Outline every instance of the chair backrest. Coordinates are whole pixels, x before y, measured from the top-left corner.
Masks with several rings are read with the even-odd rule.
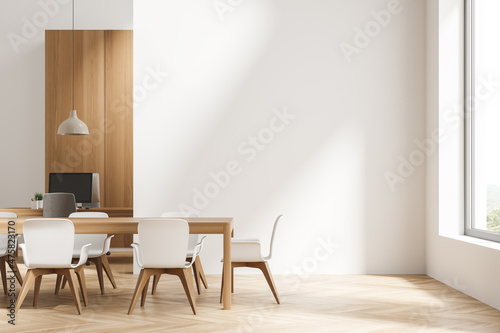
[[[166,219],[156,220],[153,219],[149,220],[143,220],[139,222],[138,231],[138,236],[142,263],[145,268],[181,268],[185,267],[185,263],[188,244],[189,226],[186,220],[178,219]]]
[[[182,212],[165,212],[161,214],[161,217],[199,217],[199,215],[194,213]]]
[[[72,259],[74,239],[74,227],[72,221],[65,219],[30,219],[23,222],[23,230],[26,253],[22,253],[29,268],[46,268],[69,267]]]
[[[74,212],[69,215],[69,217],[86,218],[107,218],[109,217],[107,213],[103,212]]]
[[[0,218],[17,218],[17,215],[15,213],[11,212],[0,212]]]
[[[85,245],[90,243],[89,252],[90,255],[95,255],[96,251],[104,252],[104,242],[107,236],[106,234],[75,234],[74,249],[79,250]],[[108,214],[103,212],[76,212],[70,214],[68,218],[109,218]]]
[[[274,223],[272,234],[271,238],[269,251],[269,255],[267,258],[268,260],[271,259],[273,250],[275,236],[278,224],[278,223],[280,219],[283,215],[279,215],[276,219]]]
[[[59,218],[64,217],[69,217],[70,213],[76,212],[76,204],[75,197],[73,193],[46,193],[43,198],[43,216],[48,218],[57,217]]]
[[[161,217],[199,217],[199,215],[198,214],[182,212],[165,212],[161,214]],[[196,246],[199,242],[200,235],[196,234],[190,234],[189,236],[188,249],[192,251]]]
[[[3,255],[7,254],[8,239],[8,234],[1,234],[0,237],[0,256],[5,256]],[[0,218],[17,218],[17,216],[15,213],[9,212],[0,212]]]

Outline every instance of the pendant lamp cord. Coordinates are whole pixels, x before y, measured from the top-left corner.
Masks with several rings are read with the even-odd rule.
[[[72,67],[73,73],[73,94],[72,98],[73,102],[73,110],[75,110],[75,0],[73,0],[73,9],[72,17],[73,37],[73,63]]]

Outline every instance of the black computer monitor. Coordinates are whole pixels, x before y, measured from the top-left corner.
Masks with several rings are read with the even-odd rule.
[[[50,173],[49,178],[49,193],[73,193],[75,196],[76,203],[85,204],[92,203],[92,197],[93,175],[92,173]]]

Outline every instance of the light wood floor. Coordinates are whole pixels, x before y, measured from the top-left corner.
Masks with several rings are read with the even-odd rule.
[[[0,331],[27,332],[262,332],[468,332],[500,332],[500,312],[478,301],[426,276],[315,275],[299,277],[274,276],[283,304],[277,305],[263,277],[258,275],[236,275],[232,310],[224,311],[219,304],[220,275],[208,275],[209,288],[197,297],[198,316],[193,315],[178,278],[171,276],[162,276],[156,296],[149,294],[144,309],[138,304],[132,316],[128,316],[127,312],[137,276],[132,275],[131,258],[129,254],[124,255],[114,253],[110,259],[119,289],[113,290],[106,279],[106,295],[100,295],[95,269],[91,266],[85,269],[89,298],[89,306],[83,308],[83,314],[78,316],[69,289],[62,290],[58,297],[54,295],[55,276],[44,277],[37,308],[32,308],[33,290],[29,293],[16,318],[16,327],[7,324],[6,308],[10,299],[0,294]],[[25,267],[20,266],[24,277]]]

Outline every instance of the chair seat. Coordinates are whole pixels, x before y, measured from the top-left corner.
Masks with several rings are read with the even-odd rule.
[[[108,236],[107,234],[78,234],[74,236],[75,241],[74,246],[75,249],[72,254],[73,262],[81,256],[77,250],[82,245],[87,244],[91,244],[88,250],[88,258],[96,264],[96,270],[98,277],[101,294],[105,295],[104,292],[103,269],[115,290],[117,287],[111,269],[110,265],[105,254],[110,251],[110,242],[113,235]],[[108,214],[103,212],[94,212],[87,211],[83,212],[76,212],[71,214],[68,218],[108,218]],[[56,282],[56,295],[59,291],[61,282],[62,282],[61,288],[64,288],[65,280]]]
[[[55,264],[33,264],[31,265],[26,265],[26,268],[31,269],[74,269],[76,265],[72,264],[63,264],[59,265]]]
[[[45,218],[43,219],[28,219],[23,222],[24,243],[19,245],[22,251],[25,266],[28,270],[25,276],[25,280],[17,299],[14,312],[17,312],[21,306],[31,286],[35,283],[35,292],[33,298],[33,306],[37,306],[37,300],[43,275],[56,274],[59,276],[64,275],[68,281],[77,309],[78,314],[81,314],[82,310],[79,293],[76,289],[77,279],[79,282],[84,305],[87,306],[87,293],[85,283],[85,277],[83,267],[87,259],[88,249],[91,245],[87,244],[83,245],[80,250],[80,258],[76,264],[72,264],[71,257],[74,249],[75,229],[72,221],[65,219],[55,219]]]
[[[260,239],[251,238],[247,239],[231,239],[231,275],[231,291],[234,292],[233,281],[234,283],[233,269],[236,267],[247,267],[260,269],[264,275],[272,291],[277,303],[280,304],[278,293],[271,274],[268,263],[272,256],[273,243],[277,225],[282,215],[279,215],[275,221],[271,238],[268,255],[264,257],[262,256]],[[221,289],[220,301],[222,302],[222,292],[225,278],[225,274],[223,274]]]
[[[231,238],[231,243],[235,243],[248,242],[259,242],[261,241],[257,238],[233,238],[232,240]]]
[[[8,255],[7,247],[8,245],[8,241],[9,239],[7,234],[3,234],[1,235],[0,236],[0,257]]]
[[[266,260],[262,257],[261,246],[261,242],[257,239],[233,239],[231,242],[231,262],[261,262]]]
[[[88,252],[88,258],[95,258],[99,257],[103,254],[102,250],[100,250],[90,249]],[[72,258],[79,258],[80,256],[80,252],[78,249],[74,249]]]
[[[138,243],[131,244],[134,250],[134,254],[137,259],[137,263],[141,270],[130,305],[128,315],[132,314],[134,308],[141,294],[141,306],[144,306],[146,298],[148,286],[150,278],[154,276],[154,286],[158,281],[160,275],[165,274],[177,275],[180,278],[193,313],[196,314],[196,304],[194,296],[194,288],[191,268],[195,260],[201,249],[202,244],[195,245],[192,262],[186,262],[186,256],[189,240],[189,226],[187,221],[182,219],[146,219],[140,221],[138,227]]]

